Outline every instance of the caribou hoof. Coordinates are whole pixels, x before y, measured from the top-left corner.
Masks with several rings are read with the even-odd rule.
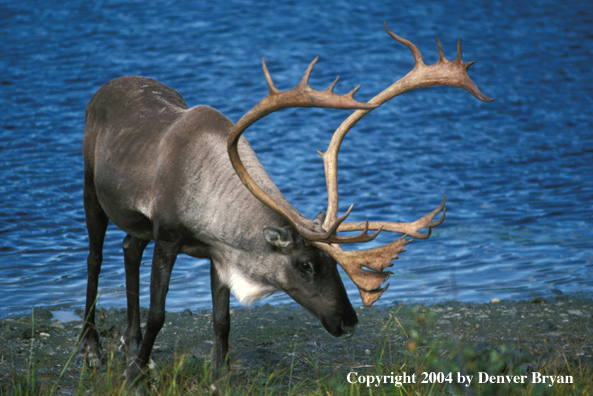
[[[102,366],[102,362],[99,344],[97,342],[84,339],[79,344],[75,359],[73,364],[77,367],[83,367],[86,363],[86,366],[96,368]]]
[[[139,363],[134,359],[128,366],[122,375],[131,394],[138,396],[143,396],[147,394],[147,384],[148,374],[147,376],[148,367],[142,368]]]
[[[126,363],[129,365],[137,359],[140,349],[140,341],[135,340],[127,341],[123,335],[120,339],[120,344],[118,350],[126,356]]]

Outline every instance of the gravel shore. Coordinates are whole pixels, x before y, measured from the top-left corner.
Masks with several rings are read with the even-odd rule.
[[[383,363],[398,364],[411,357],[419,358],[429,350],[450,348],[457,353],[447,358],[460,360],[460,367],[483,367],[491,372],[517,372],[528,373],[558,365],[570,367],[591,367],[593,352],[593,299],[571,296],[557,296],[552,298],[539,298],[529,301],[506,301],[482,304],[447,302],[430,305],[416,304],[396,304],[369,308],[357,307],[360,323],[354,336],[348,339],[335,339],[328,335],[318,321],[298,306],[262,306],[232,310],[231,359],[233,371],[239,373],[252,370],[291,368],[291,378],[297,381],[318,376],[320,366],[344,376],[344,383],[349,372],[377,368]],[[82,325],[82,320],[64,322],[54,317],[64,317],[64,311],[36,308],[33,315],[0,319],[0,395],[10,388],[15,375],[23,375],[31,361],[36,361],[37,374],[41,381],[53,383],[64,370],[57,394],[75,394],[81,370],[69,361]],[[158,337],[151,357],[158,364],[172,364],[178,356],[185,355],[208,361],[211,357],[213,345],[212,312],[193,312],[187,310],[182,313],[167,313],[166,323]],[[117,342],[125,326],[126,310],[112,309],[100,310],[98,323],[102,336],[103,349]],[[487,364],[495,354],[503,365]],[[437,359],[426,364],[439,364]],[[424,369],[444,370],[438,367]]]

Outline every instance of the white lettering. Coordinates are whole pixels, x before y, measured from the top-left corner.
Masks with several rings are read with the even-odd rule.
[[[355,380],[357,379],[351,380],[351,375],[354,375],[355,377],[355,379],[358,374],[357,372],[350,372],[347,377],[347,381],[351,384],[353,384],[357,381]]]
[[[487,373],[483,372],[479,372],[479,384],[488,382],[489,376]]]
[[[458,384],[462,384],[465,383],[465,387],[469,387],[474,376],[470,375],[465,376],[458,372],[457,375],[457,382]]]
[[[551,387],[556,383],[573,383],[573,376],[568,375],[564,377],[562,376],[556,376],[552,375],[548,376],[542,374],[538,372],[532,372],[532,383],[548,383],[548,386]]]
[[[375,385],[375,387],[378,387],[379,386],[381,382],[381,379],[382,377],[378,375],[376,376],[375,377],[377,381]]]
[[[565,377],[560,377],[562,378],[562,382],[558,382],[561,383],[572,383],[570,384],[574,383],[573,378],[573,376],[571,375],[569,375]]]

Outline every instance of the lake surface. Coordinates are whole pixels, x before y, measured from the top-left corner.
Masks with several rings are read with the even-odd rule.
[[[32,306],[81,306],[85,304],[87,239],[82,199],[83,169],[81,154],[85,105],[103,83],[120,76],[135,74],[154,78],[179,91],[190,106],[206,104],[218,109],[235,122],[268,92],[260,64],[264,55],[277,86],[285,90],[295,85],[314,56],[321,56],[310,81],[313,88],[324,89],[340,74],[339,94],[363,84],[356,98],[367,101],[413,68],[412,53],[385,33],[382,24],[418,45],[428,65],[439,59],[434,37],[439,38],[449,59],[454,59],[457,39],[463,38],[463,61],[477,61],[469,73],[484,94],[496,100],[483,104],[464,90],[447,87],[421,89],[394,99],[361,120],[345,139],[340,156],[341,214],[354,202],[351,220],[377,219],[413,221],[434,209],[447,194],[447,218],[428,241],[413,241],[392,268],[391,286],[379,302],[449,300],[484,302],[494,297],[520,299],[564,293],[592,294],[593,286],[593,9],[589,1],[486,2],[418,1],[411,5],[391,1],[353,2],[335,0],[283,2],[266,5],[251,1],[218,2],[207,5],[194,1],[36,1],[0,2],[0,316],[30,312]],[[295,207],[310,218],[326,206],[322,161],[315,150],[325,151],[332,133],[349,111],[292,108],[269,116],[246,133],[269,173]],[[180,256],[175,266],[166,309],[170,311],[210,307],[209,262]],[[99,304],[103,307],[125,307],[124,269],[121,250],[122,232],[110,225],[105,245]],[[145,252],[142,269],[142,306],[148,306],[151,250]],[[275,294],[261,302],[281,305],[292,301],[285,294]],[[355,306],[361,305],[356,288],[344,274],[346,286]],[[389,242],[393,237],[384,232],[375,244]]]

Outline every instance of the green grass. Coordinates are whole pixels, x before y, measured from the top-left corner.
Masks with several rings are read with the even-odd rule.
[[[150,395],[209,395],[215,393],[221,395],[350,395],[521,395],[593,395],[593,368],[587,363],[562,353],[556,354],[538,354],[538,361],[523,361],[514,348],[503,345],[480,349],[464,345],[459,341],[441,338],[436,330],[437,315],[429,309],[413,308],[404,315],[407,319],[401,320],[399,309],[386,320],[375,341],[377,346],[373,358],[374,364],[347,368],[337,368],[317,358],[314,353],[295,360],[300,345],[299,336],[294,336],[288,356],[289,366],[272,369],[232,369],[219,380],[214,380],[211,364],[212,356],[199,357],[178,354],[173,361],[159,362],[150,369],[146,386]],[[35,323],[33,319],[31,345],[25,371],[13,370],[10,378],[0,383],[0,395],[28,396],[73,394],[78,395],[133,395],[122,376],[126,366],[126,358],[113,340],[105,344],[106,363],[100,368],[82,367],[67,374],[66,368],[72,364],[72,357],[60,363],[62,367],[58,379],[51,365],[59,362],[40,354],[33,337]],[[530,374],[535,371],[547,376],[572,376],[574,383],[553,385],[532,383]],[[480,371],[491,376],[529,376],[524,383],[477,383]],[[458,376],[474,376],[469,388],[457,383]],[[396,386],[393,382],[406,375],[416,381]],[[387,376],[387,382],[376,386],[376,375]],[[297,367],[306,366],[308,375],[297,374]],[[403,342],[394,342],[394,334],[404,337]],[[350,372],[357,372],[349,377],[356,383],[349,383],[347,377]]]
[[[552,388],[545,384],[531,384],[529,379],[526,384],[476,384],[478,372],[482,371],[493,375],[504,375],[505,354],[493,351],[483,360],[476,360],[473,352],[454,345],[448,345],[434,341],[423,347],[414,347],[410,341],[410,352],[395,361],[385,358],[389,351],[381,350],[381,359],[375,367],[352,369],[358,373],[352,380],[379,375],[388,376],[388,382],[380,385],[361,383],[350,384],[343,373],[332,372],[331,368],[313,367],[318,377],[294,380],[291,375],[292,367],[271,372],[259,371],[236,373],[232,371],[215,383],[210,364],[207,360],[193,357],[181,356],[171,363],[158,365],[151,371],[148,385],[153,395],[195,395],[210,394],[214,385],[221,395],[415,395],[464,394],[464,387],[455,384],[457,373],[475,376],[471,390],[477,395],[550,395],[593,394],[592,382],[593,372],[590,367],[580,365],[572,366],[559,357],[557,361],[545,363],[539,371],[544,375],[573,375],[575,384],[555,384]],[[77,387],[70,387],[79,395],[129,395],[122,375],[126,362],[112,353],[103,370],[82,368]],[[8,388],[2,391],[1,395],[50,395],[59,394],[59,380],[53,381],[39,374],[34,350],[26,373],[20,375],[15,372]],[[389,383],[390,377],[396,378],[405,374],[410,378],[414,373],[416,382],[399,386]],[[511,367],[507,375],[522,375],[520,367]]]

